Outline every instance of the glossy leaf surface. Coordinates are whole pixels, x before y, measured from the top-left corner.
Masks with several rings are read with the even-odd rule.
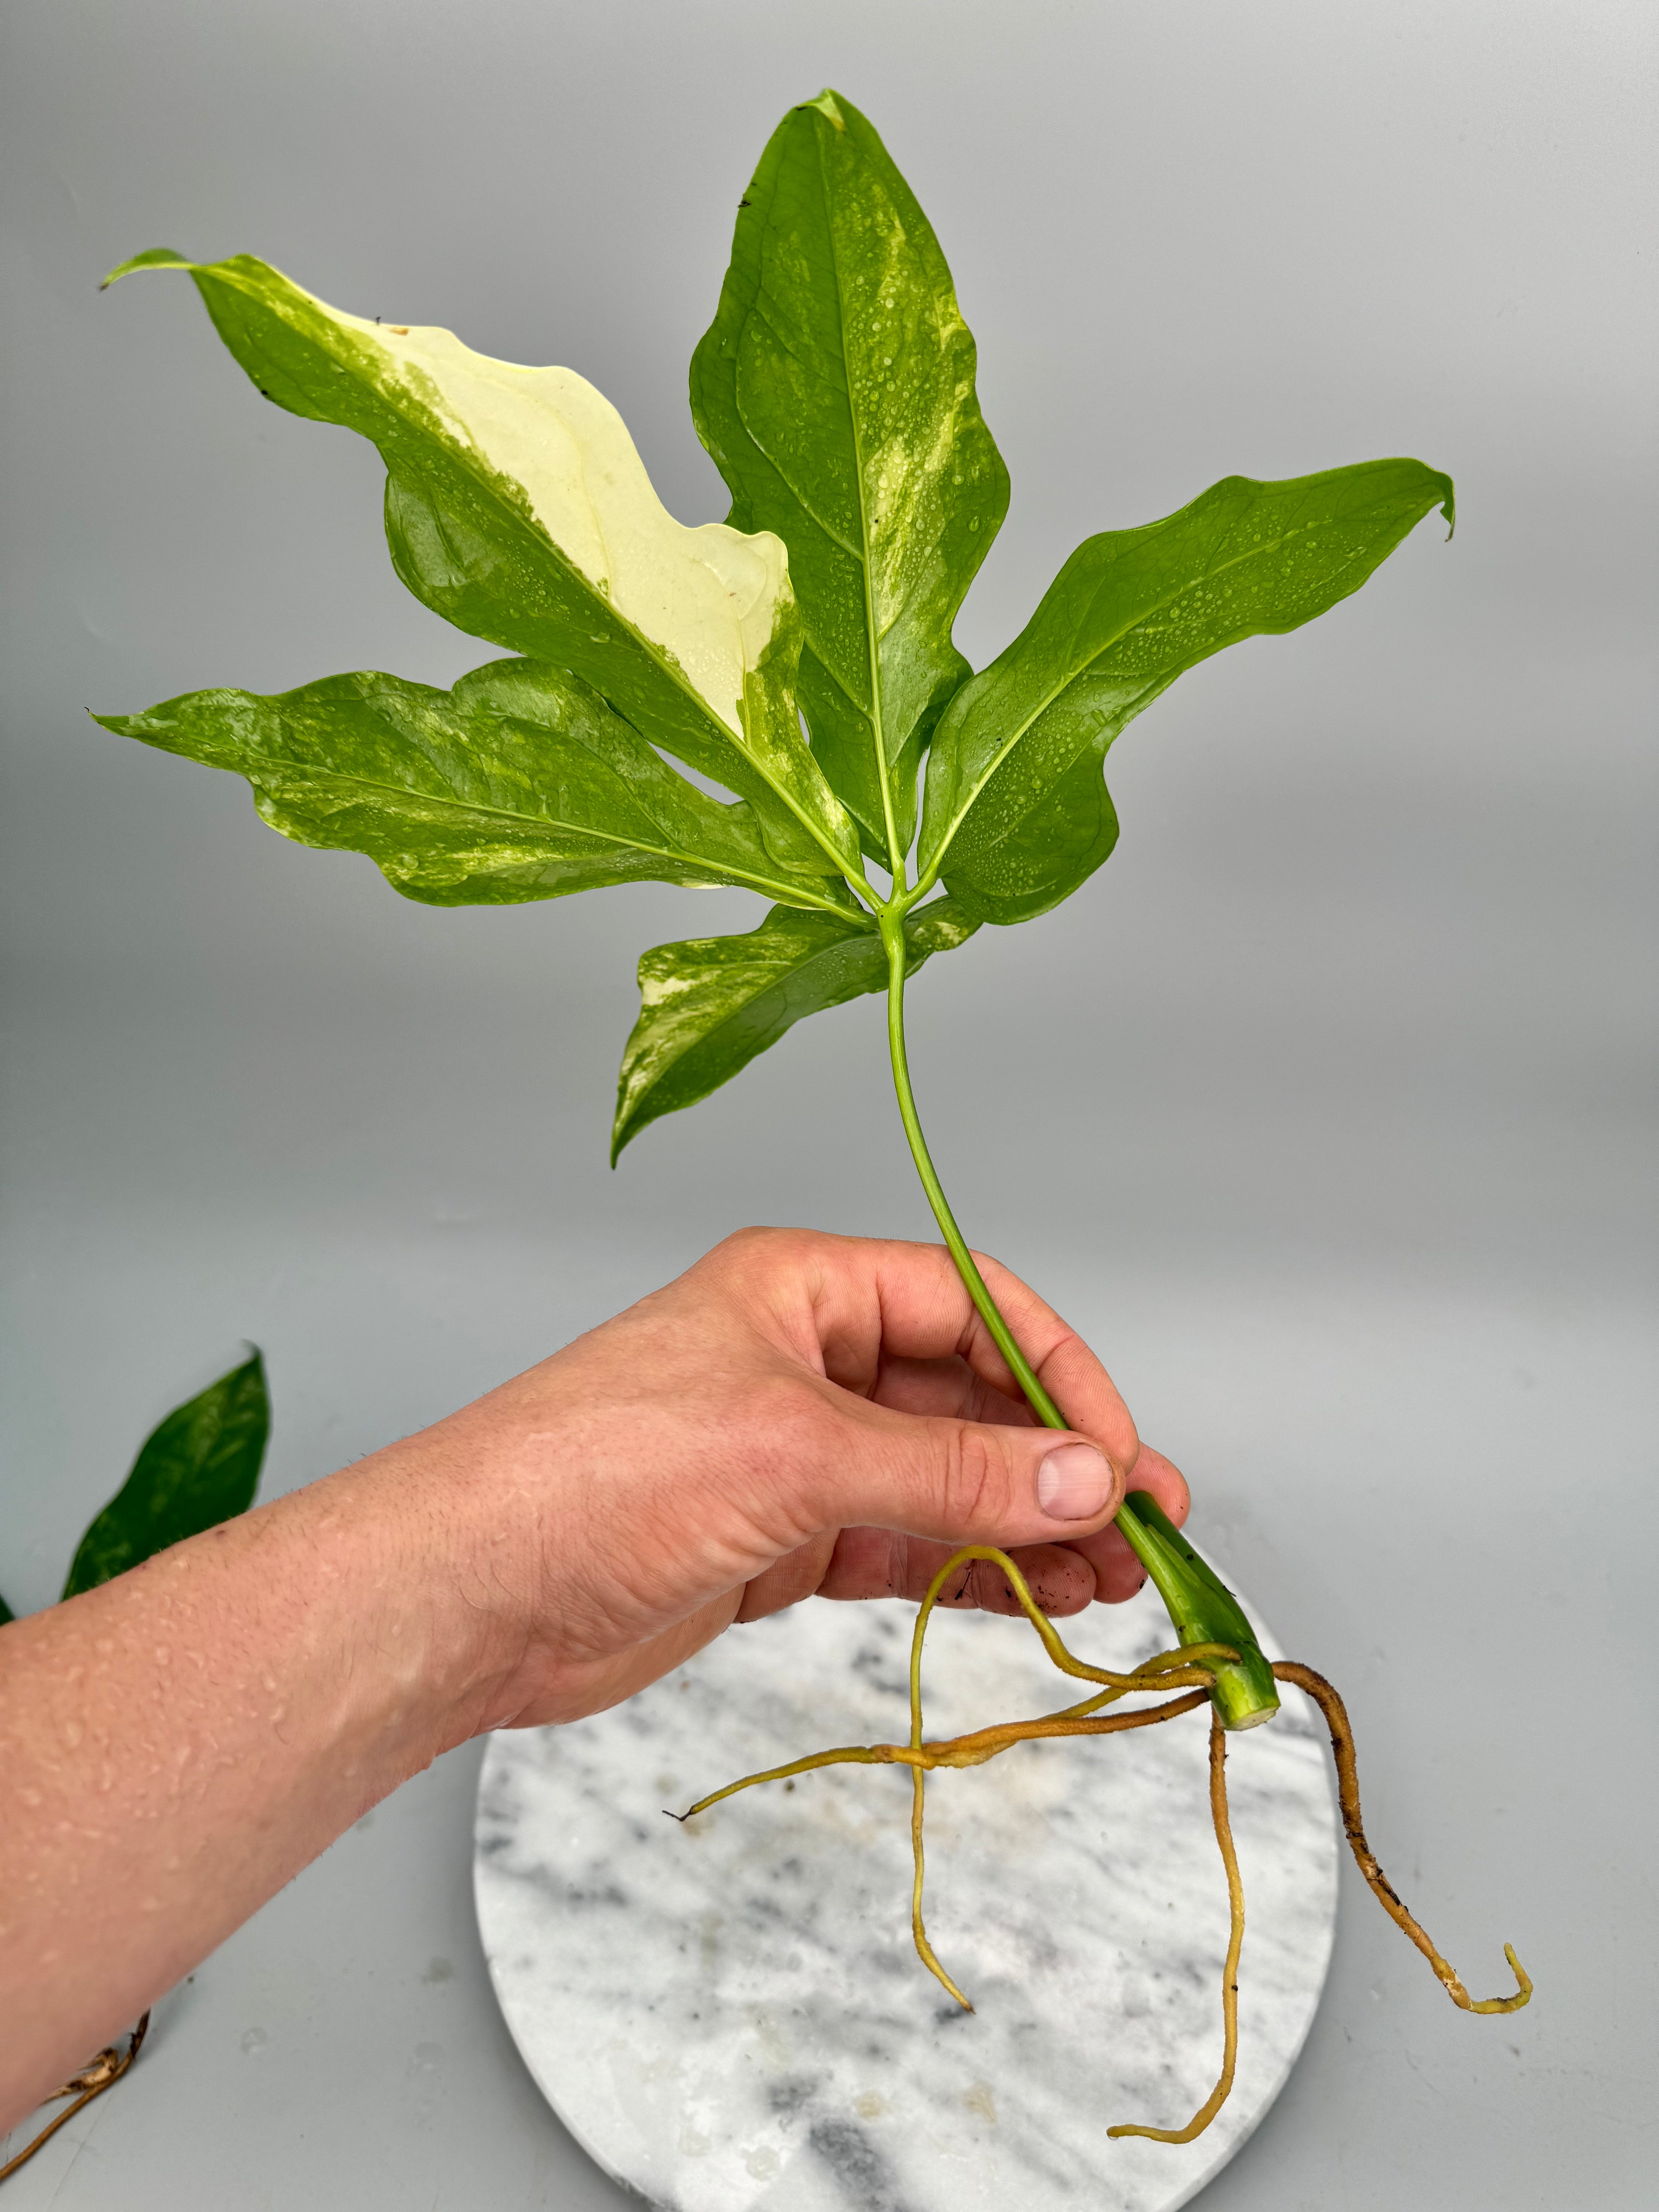
[[[193,277],[221,337],[264,396],[297,415],[345,425],[373,441],[387,465],[386,532],[397,573],[424,603],[471,635],[575,671],[652,741],[754,803],[772,848],[795,867],[824,872],[857,854],[856,834],[802,738],[793,695],[801,632],[781,542],[715,525],[688,529],[661,507],[619,414],[589,383],[566,368],[526,368],[473,353],[447,331],[370,322],[330,307],[252,256],[200,265],[161,249],[122,267],[185,270]]]
[[[750,933],[671,943],[647,951],[638,965],[642,1010],[624,1051],[613,1135],[612,1161],[649,1121],[706,1097],[806,1016],[887,987],[887,960],[874,927],[778,907]],[[910,973],[936,952],[954,949],[974,933],[977,922],[946,898],[915,910],[904,921]]]
[[[167,1416],[145,1443],[124,1486],[90,1524],[77,1550],[63,1594],[66,1599],[100,1584],[173,1545],[245,1511],[253,1500],[269,1431],[269,1407],[261,1354],[257,1352],[246,1361]]]
[[[1110,854],[1117,829],[1100,772],[1105,751],[1125,725],[1186,669],[1245,636],[1293,629],[1357,590],[1424,515],[1437,506],[1453,518],[1451,480],[1412,459],[1387,459],[1281,483],[1228,477],[1164,522],[1090,538],[1071,556],[1026,628],[998,659],[956,694],[940,722],[929,757],[920,851],[922,870],[939,868],[950,894],[982,920],[1009,924],[1042,912],[1076,889]]]
[[[194,693],[131,717],[98,717],[106,729],[247,777],[261,817],[283,834],[308,845],[363,852],[406,896],[438,905],[520,902],[634,880],[744,886],[781,902],[814,907],[851,906],[842,879],[791,871],[768,851],[748,803],[720,804],[678,775],[581,680],[546,664],[520,659],[497,662],[474,672],[447,692],[373,672],[345,674],[273,698],[231,690]]]
[[[940,708],[969,672],[951,641],[951,622],[1007,508],[1008,479],[975,396],[975,351],[933,230],[871,125],[846,100],[830,92],[788,113],[769,143],[741,205],[718,314],[693,358],[690,395],[698,432],[732,492],[732,525],[781,537],[806,627],[799,689],[817,760],[859,821],[867,850],[890,864],[881,778],[885,769],[898,849],[910,848],[921,745]]]

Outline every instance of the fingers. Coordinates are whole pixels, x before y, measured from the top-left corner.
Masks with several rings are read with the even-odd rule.
[[[1095,1576],[1097,1597],[1103,1602],[1120,1602],[1135,1595],[1146,1581],[1146,1574],[1121,1534],[1112,1526],[1073,1540],[1076,1550],[1089,1562]],[[1189,1507],[1189,1490],[1178,1468],[1149,1446],[1142,1445],[1127,1488],[1150,1492],[1177,1527],[1185,1522]]]
[[[936,1360],[885,1358],[872,1396],[881,1404],[906,1413],[957,1415],[977,1421],[1002,1422],[1018,1426],[1039,1426],[1037,1417],[1022,1394],[1009,1395],[994,1383],[975,1374],[966,1360],[955,1356]]]
[[[820,1383],[819,1419],[798,1429],[794,1460],[809,1517],[802,1534],[821,1528],[872,1526],[951,1545],[979,1542],[1003,1547],[1048,1543],[1095,1532],[1110,1519],[1124,1496],[1124,1477],[1092,1439],[1073,1432],[901,1413]]]
[[[842,1530],[817,1588],[818,1595],[834,1600],[860,1600],[891,1596],[919,1604],[956,1547],[866,1527]],[[1077,1551],[1057,1544],[1018,1547],[1011,1553],[1042,1610],[1058,1618],[1085,1610],[1094,1595],[1095,1571]],[[1019,1616],[1024,1612],[1003,1571],[993,1561],[969,1562],[954,1576],[937,1602],[943,1606]]]
[[[945,1248],[791,1231],[749,1231],[728,1240],[702,1264],[803,1363],[848,1391],[883,1400],[915,1388],[915,1363],[956,1360],[1003,1401],[1019,1401],[1019,1389]],[[1133,1466],[1139,1445],[1133,1423],[1103,1364],[1070,1328],[1019,1279],[992,1260],[978,1258],[988,1288],[1026,1358],[1076,1431],[1092,1439],[1122,1476]]]
[[[849,1527],[803,1546],[748,1585],[738,1619],[757,1619],[811,1594],[842,1601],[892,1597],[919,1603],[956,1545],[868,1526]],[[1054,1618],[1082,1612],[1092,1601],[1119,1603],[1138,1594],[1146,1575],[1117,1528],[1109,1527],[1093,1534],[1056,1543],[1013,1547],[1011,1552],[1041,1608]],[[992,1561],[967,1565],[938,1601],[940,1604],[1013,1615],[1024,1612],[1002,1572]],[[1143,1445],[1132,1477],[1132,1487],[1151,1492],[1177,1527],[1185,1522],[1189,1504],[1188,1485],[1172,1462]]]

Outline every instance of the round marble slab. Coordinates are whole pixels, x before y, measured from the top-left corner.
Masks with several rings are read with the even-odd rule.
[[[1182,2126],[1213,2086],[1221,2053],[1219,1984],[1228,1923],[1224,1877],[1207,1813],[1206,1713],[1139,1733],[1019,1746],[984,1766],[928,1778],[927,1922],[938,1954],[977,2007],[964,2015],[918,1962],[909,1933],[908,1771],[846,1765],[744,1792],[683,1826],[662,1816],[732,1779],[831,1745],[905,1740],[910,1607],[811,1601],[728,1633],[684,1668],[617,1709],[569,1727],[496,1735],[481,1774],[474,1873],[480,1929],[499,2002],[529,2068],[565,2124],[608,2173],[672,2212],[1147,2212],[1183,2204],[1237,2149],[1279,2091],[1311,2023],[1333,1942],[1338,1838],[1324,1741],[1297,1692],[1272,1724],[1230,1739],[1229,1793],[1247,1900],[1237,2081],[1229,2105],[1192,2146],[1106,2137],[1115,2121]],[[928,1738],[1061,1706],[1069,1692],[1023,1620],[942,1613],[929,1632],[925,1691]],[[1061,1625],[1071,1647],[1095,1663],[1124,1670],[1169,1643],[1168,1622],[1152,1593]]]

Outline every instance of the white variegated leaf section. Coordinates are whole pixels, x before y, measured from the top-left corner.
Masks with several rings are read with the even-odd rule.
[[[672,518],[659,501],[620,413],[593,386],[568,368],[525,368],[474,352],[447,328],[377,325],[313,301],[316,309],[384,356],[387,384],[400,383],[443,423],[459,447],[472,449],[487,470],[519,485],[538,526],[622,617],[669,656],[724,724],[740,736],[744,675],[755,672],[792,601],[785,546],[772,532],[745,535],[719,523],[690,527]]]

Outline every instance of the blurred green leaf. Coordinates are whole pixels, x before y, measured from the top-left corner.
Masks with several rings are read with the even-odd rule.
[[[638,966],[642,1009],[624,1050],[613,1134],[612,1159],[653,1120],[694,1104],[716,1089],[808,1015],[887,988],[887,961],[874,926],[776,907],[751,933],[670,943],[646,951]],[[954,949],[972,935],[978,924],[947,898],[914,910],[904,921],[911,974],[935,952]]]
[[[262,1358],[257,1349],[249,1359],[167,1416],[143,1445],[125,1484],[89,1526],[75,1556],[63,1594],[64,1599],[92,1589],[165,1548],[243,1512],[253,1501],[269,1430],[269,1407]]]
[[[1452,482],[1414,459],[1385,459],[1281,483],[1227,477],[1164,521],[1090,538],[1071,556],[1021,635],[953,697],[935,732],[928,763],[919,859],[924,873],[938,868],[951,895],[981,920],[1011,924],[1042,912],[1074,890],[1110,854],[1117,827],[1100,775],[1105,751],[1126,724],[1182,672],[1225,647],[1256,633],[1287,631],[1317,616],[1359,587],[1423,516],[1437,506],[1453,519]]]
[[[313,846],[364,852],[404,895],[434,904],[503,903],[557,896],[601,885],[649,879],[694,884],[738,884],[787,904],[846,908],[853,902],[841,878],[794,872],[768,852],[748,802],[721,804],[678,775],[581,680],[545,663],[507,659],[475,671],[448,692],[371,672],[343,675],[272,698],[231,690],[190,694],[132,717],[96,717],[106,728],[248,778],[262,818],[283,835]]]
[[[771,850],[798,870],[821,873],[857,859],[857,835],[803,739],[793,695],[801,631],[781,544],[717,524],[687,529],[661,507],[621,417],[599,392],[568,368],[525,368],[474,353],[447,331],[369,321],[335,310],[250,255],[204,265],[158,249],[121,265],[106,282],[135,270],[179,269],[191,275],[222,338],[264,395],[293,413],[351,428],[375,443],[388,469],[385,525],[397,573],[422,601],[470,634],[576,672],[649,739],[755,804]]]
[[[0,1595],[0,1626],[3,1626],[14,1620],[15,1617],[3,1598]]]
[[[975,397],[975,345],[960,314],[948,266],[928,222],[871,124],[841,95],[828,92],[788,113],[769,142],[738,211],[731,261],[715,319],[694,356],[690,387],[696,427],[732,493],[732,526],[774,531],[784,540],[806,631],[799,684],[817,758],[860,824],[866,850],[890,866],[881,779],[884,766],[899,849],[908,852],[915,833],[917,767],[931,723],[969,671],[950,640],[955,613],[1006,511],[1009,479]]]

